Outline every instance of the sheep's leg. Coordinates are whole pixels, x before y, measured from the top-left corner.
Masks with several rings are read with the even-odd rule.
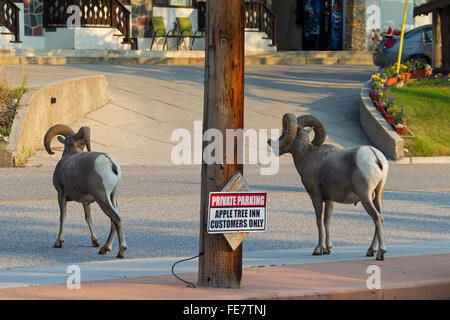
[[[107,252],[112,250],[112,244],[116,235],[116,230],[113,222],[111,218],[111,226],[109,235],[107,240],[105,244],[100,250],[98,253],[101,254],[106,254]]]
[[[321,198],[317,197],[313,198],[312,199],[312,200],[316,215],[316,222],[318,230],[319,238],[318,244],[314,250],[312,255],[322,255],[327,249],[325,243],[325,239],[324,235],[325,231],[323,219],[323,203]]]
[[[100,245],[100,243],[94,231],[92,222],[90,206],[88,203],[83,203],[83,205],[85,216],[85,220],[89,228],[90,233],[93,247],[99,247]]]
[[[384,192],[384,184],[383,182],[379,185],[383,185],[377,188],[375,192],[376,192],[374,200],[374,205],[377,210],[380,214],[381,218],[381,223],[385,222],[384,221],[382,210],[382,200]]]
[[[67,204],[66,195],[63,193],[58,193],[58,202],[60,210],[60,225],[58,237],[54,245],[54,248],[61,248],[63,247],[64,239],[64,224],[66,216],[66,212]]]
[[[121,219],[117,211],[111,203],[110,199],[106,198],[106,201],[101,200],[97,200],[98,203],[101,208],[108,216],[112,221],[117,232],[119,241],[119,251],[117,257],[119,258],[123,258],[128,247],[127,246],[125,240]]]
[[[363,206],[367,212],[372,218],[374,222],[375,226],[375,235],[377,236],[379,244],[379,249],[377,253],[376,260],[384,260],[384,254],[386,253],[386,249],[384,245],[382,230],[382,222],[381,215],[375,207],[373,203],[370,198],[370,197],[365,198],[367,199],[361,200],[361,202]],[[375,240],[371,243],[374,244]]]
[[[371,257],[373,257],[376,252],[378,251],[377,247],[378,241],[378,234],[376,229],[375,228],[374,236],[371,244],[366,254],[366,256]]]
[[[110,196],[111,202],[115,209],[117,210],[118,206],[117,205],[117,197],[118,187],[118,183],[115,188],[113,190]]]
[[[377,211],[379,212],[381,220],[381,223],[383,223],[382,204],[382,199],[384,191],[384,184],[382,187],[378,187],[375,191],[375,196],[373,202],[374,205]],[[378,251],[377,247],[378,241],[378,234],[376,229],[375,231],[373,239],[373,240],[367,252],[366,256],[373,257],[376,252]]]
[[[325,221],[326,243],[326,250],[322,253],[326,254],[330,254],[331,252],[332,247],[332,243],[330,235],[330,223],[332,211],[334,206],[334,202],[330,201],[325,201]]]
[[[111,218],[111,226],[109,235],[107,240],[104,246],[100,249],[99,254],[106,254],[107,252],[112,250],[112,244],[114,240],[116,235],[116,231],[113,220]],[[117,210],[117,189],[118,191],[117,185],[116,187],[112,192],[110,196],[111,203],[112,203],[116,210]]]

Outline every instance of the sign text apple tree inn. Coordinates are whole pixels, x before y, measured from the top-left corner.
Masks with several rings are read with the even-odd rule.
[[[208,226],[208,233],[212,233],[259,232],[266,230],[267,197],[267,193],[241,192],[211,192],[209,199]]]

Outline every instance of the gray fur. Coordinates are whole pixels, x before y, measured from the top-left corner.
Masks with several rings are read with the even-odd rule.
[[[310,143],[307,130],[299,126],[296,131],[291,128],[283,128],[283,134],[280,138],[284,143],[289,142],[283,149],[279,150],[279,154],[291,153],[302,182],[313,203],[319,235],[319,242],[313,253],[315,255],[330,254],[332,246],[329,231],[329,224],[334,202],[348,204],[361,202],[363,206],[375,223],[375,233],[372,243],[367,252],[367,256],[372,256],[378,251],[376,259],[383,260],[386,250],[384,246],[382,232],[382,224],[383,220],[381,204],[388,171],[388,162],[382,153],[373,147],[361,146],[354,148],[340,148],[328,144],[314,145]],[[295,125],[295,116],[287,113],[284,118],[292,120],[283,122]],[[296,134],[289,137],[285,136],[286,132],[296,132]],[[325,127],[315,131],[325,134]],[[323,211],[325,211],[325,225],[324,222]],[[377,242],[379,242],[379,250],[377,250]],[[274,144],[269,140],[269,145]]]
[[[58,135],[58,140],[65,145],[62,157],[55,169],[53,176],[53,183],[58,193],[58,201],[60,209],[60,231],[54,247],[61,248],[64,242],[64,224],[66,213],[66,207],[67,201],[75,201],[83,204],[85,214],[85,218],[90,230],[92,243],[94,247],[98,247],[100,244],[92,226],[92,220],[90,214],[90,204],[95,201],[111,220],[111,230],[106,244],[100,249],[99,254],[105,254],[112,249],[112,244],[117,230],[119,241],[119,247],[118,258],[123,258],[127,247],[122,226],[122,222],[117,210],[117,194],[119,183],[121,179],[121,171],[119,165],[115,162],[113,158],[106,154],[97,152],[83,152],[84,147],[90,144],[89,137],[83,136],[79,133],[64,133],[65,139]],[[54,134],[47,134],[45,140],[48,146]],[[90,129],[86,127],[81,131]],[[52,127],[48,132],[51,132]]]

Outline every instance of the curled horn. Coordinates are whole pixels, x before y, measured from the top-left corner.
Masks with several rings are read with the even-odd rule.
[[[76,138],[82,140],[80,139],[84,140],[84,142],[89,152],[91,151],[90,138],[90,128],[88,127],[81,127],[77,133]]]
[[[280,150],[285,148],[289,146],[294,140],[296,136],[298,126],[296,116],[290,113],[286,113],[283,117],[283,133],[278,142],[279,144],[279,148]],[[267,144],[272,145],[272,141],[270,139]]]
[[[51,141],[55,136],[60,135],[61,135],[67,138],[68,134],[73,134],[74,132],[71,128],[65,125],[61,124],[58,124],[53,126],[49,129],[45,135],[44,140],[44,146],[46,150],[49,154],[53,155],[54,153],[51,149],[50,145]]]
[[[325,127],[320,120],[312,116],[308,115],[304,115],[297,118],[298,125],[303,128],[306,127],[312,127],[314,131],[315,135],[315,136],[311,143],[316,146],[319,146],[323,144],[326,138],[326,131]]]

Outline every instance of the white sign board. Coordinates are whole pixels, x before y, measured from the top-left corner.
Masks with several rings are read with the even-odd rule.
[[[254,232],[261,232],[266,230],[267,206],[267,193],[253,192],[211,192],[209,196],[208,225],[207,229],[209,234],[221,233]]]

